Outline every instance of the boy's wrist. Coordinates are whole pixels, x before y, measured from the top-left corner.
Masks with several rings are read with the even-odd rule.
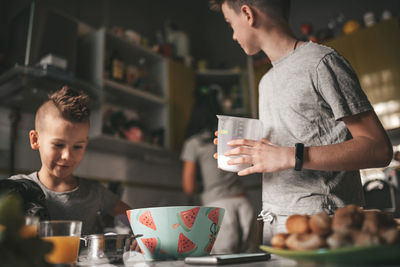
[[[296,162],[295,158],[295,154],[296,152],[295,147],[287,147],[287,152],[286,163],[287,169],[294,169]]]

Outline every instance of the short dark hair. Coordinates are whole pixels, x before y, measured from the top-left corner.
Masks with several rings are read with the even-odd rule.
[[[87,94],[80,90],[73,89],[67,86],[63,86],[60,90],[54,92],[48,95],[49,99],[55,106],[58,110],[63,118],[72,122],[88,122],[90,114],[89,102],[89,98]]]
[[[270,17],[277,20],[284,19],[288,22],[290,10],[290,0],[209,0],[209,5],[211,10],[216,11],[220,11],[222,4],[226,2],[236,13],[239,13],[241,6],[246,5],[253,6],[257,8],[266,14]]]
[[[223,114],[218,100],[218,92],[215,90],[208,87],[202,87],[195,91],[194,99],[194,103],[186,130],[185,138],[188,138],[196,134],[200,133],[204,131],[211,133],[209,142],[210,141],[211,143],[214,136],[214,132],[217,130],[218,124],[218,120],[216,115]]]

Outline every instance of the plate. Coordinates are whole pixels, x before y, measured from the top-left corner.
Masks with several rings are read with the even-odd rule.
[[[358,264],[366,263],[371,264],[379,264],[388,263],[386,264],[400,263],[400,245],[387,245],[365,246],[358,246],[333,249],[324,249],[304,251],[297,251],[285,249],[279,249],[263,245],[259,247],[264,251],[286,258],[301,262],[325,263]]]

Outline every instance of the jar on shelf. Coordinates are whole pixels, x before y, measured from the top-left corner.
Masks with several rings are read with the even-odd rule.
[[[125,74],[126,78],[126,80],[125,78],[127,84],[131,86],[134,86],[137,81],[139,77],[139,71],[138,67],[130,64],[126,66]]]
[[[118,81],[123,81],[124,79],[125,66],[124,63],[119,55],[117,51],[114,51],[113,55],[111,59],[111,78]]]

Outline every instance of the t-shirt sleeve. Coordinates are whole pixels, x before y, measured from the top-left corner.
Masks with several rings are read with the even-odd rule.
[[[336,120],[339,120],[345,117],[358,114],[373,109],[367,97],[361,88],[359,81],[354,71],[349,63],[342,56],[335,52],[332,52],[324,57],[318,65],[317,70],[317,89],[326,102],[331,108]]]
[[[197,151],[196,153],[197,142],[195,138],[191,138],[184,142],[184,143],[180,158],[181,158],[182,161],[187,161],[196,162],[197,160]]]
[[[119,196],[115,194],[100,184],[98,184],[98,189],[101,201],[101,212],[105,214],[109,214],[111,215],[115,207],[119,201],[120,200]]]

